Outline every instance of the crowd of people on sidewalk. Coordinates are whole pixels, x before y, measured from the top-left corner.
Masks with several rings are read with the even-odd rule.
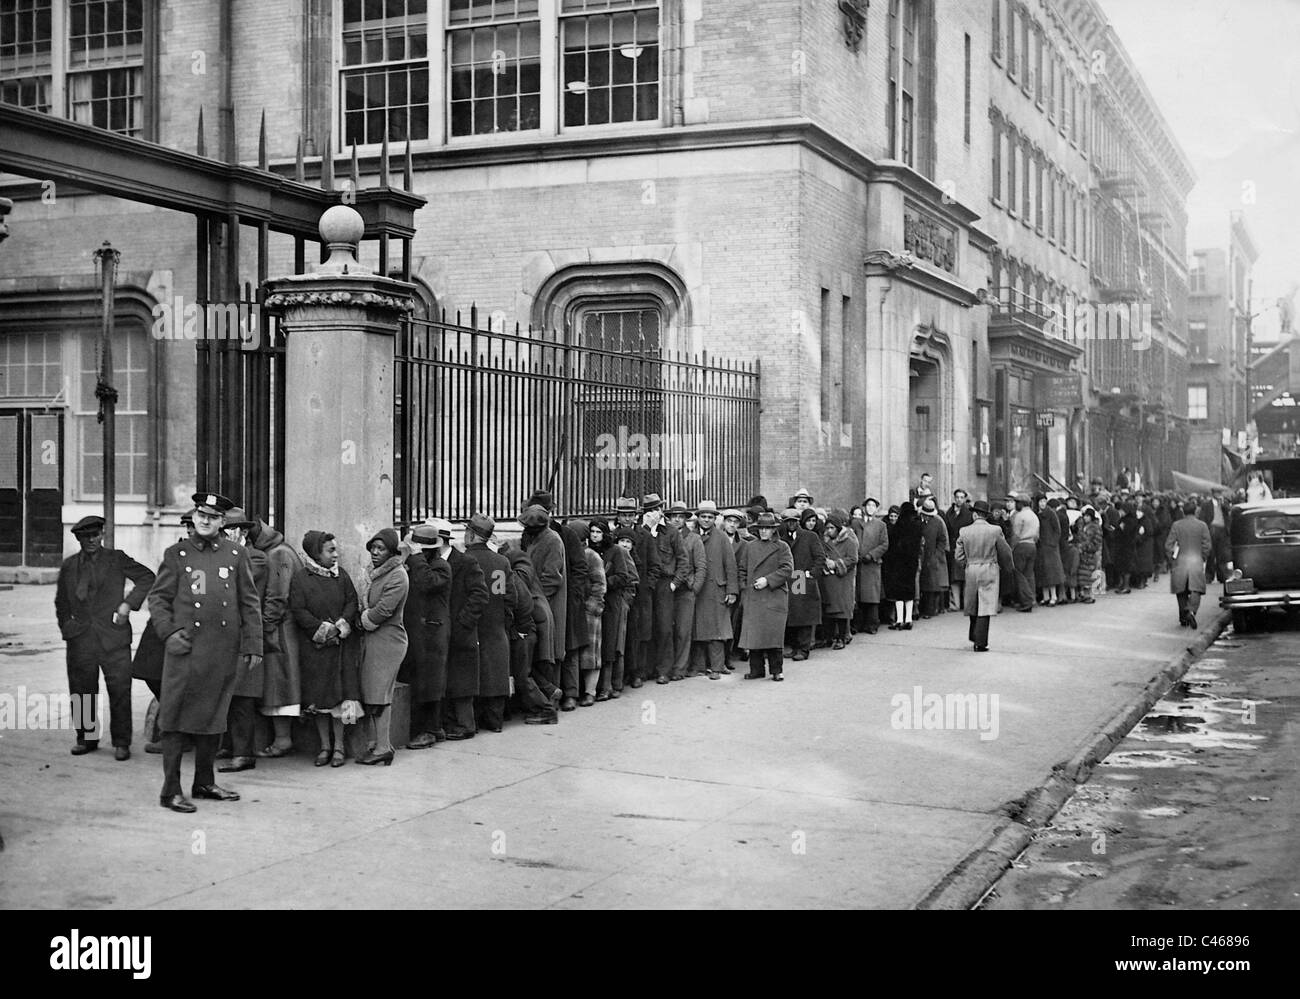
[[[522,507],[518,540],[501,540],[494,520],[475,514],[461,531],[435,517],[405,533],[384,527],[366,543],[369,565],[355,580],[341,565],[339,540],[322,525],[305,533],[299,548],[218,493],[196,493],[184,537],[168,548],[156,573],[121,552],[102,548],[103,518],[87,517],[72,528],[82,550],[63,563],[55,602],[73,695],[97,692],[100,668],[110,695],[112,741],[119,761],[131,756],[130,681],[141,678],[153,693],[146,749],[164,755],[163,806],[194,811],[180,784],[181,754],[195,750],[194,797],[235,801],[213,772],[238,772],[294,752],[294,720],[311,718],[319,743],[316,766],[344,766],[347,726],[364,725],[366,749],[357,764],[392,764],[391,707],[398,682],[409,687],[411,751],[502,730],[510,717],[542,726],[646,684],[728,676],[745,660],[744,680],[785,680],[785,666],[888,629],[901,631],[951,610],[967,614],[973,650],[988,650],[990,618],[1006,606],[1025,612],[1140,590],[1168,570],[1182,625],[1192,626],[1207,581],[1231,572],[1225,501],[1093,486],[1085,496],[1012,495],[993,505],[958,489],[942,511],[927,473],[902,501],[885,509],[872,496],[852,508],[822,507],[802,488],[779,511],[757,495],[742,509],[666,502],[656,494],[619,499],[611,517],[556,519],[551,494],[538,490]],[[147,601],[150,620],[132,661],[129,614]],[[94,716],[82,719],[74,755],[96,750],[100,731]],[[257,746],[258,713],[269,719],[270,743]]]

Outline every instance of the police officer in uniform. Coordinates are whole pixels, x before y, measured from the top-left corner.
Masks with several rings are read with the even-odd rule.
[[[213,763],[239,676],[260,666],[263,647],[260,603],[248,554],[243,547],[220,536],[224,516],[234,505],[230,499],[215,493],[195,493],[194,538],[168,547],[148,599],[152,624],[165,645],[160,717],[165,778],[159,804],[178,812],[195,812],[195,805],[181,793],[180,760],[187,741],[195,746],[194,797],[225,801],[239,800],[239,795],[215,784]]]

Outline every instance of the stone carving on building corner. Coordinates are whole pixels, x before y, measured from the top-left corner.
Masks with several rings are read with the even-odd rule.
[[[867,11],[869,4],[869,0],[838,0],[838,5],[842,14],[846,45],[856,54],[860,51],[865,31]]]
[[[956,231],[909,202],[904,206],[904,244],[907,251],[918,259],[925,260],[950,273],[956,270]]]
[[[865,257],[865,264],[869,266],[881,266],[891,272],[901,268],[909,269],[915,266],[916,258],[909,252],[900,253],[886,249],[876,249],[868,252]]]

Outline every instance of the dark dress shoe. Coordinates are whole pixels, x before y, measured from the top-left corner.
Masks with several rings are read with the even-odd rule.
[[[657,684],[665,685],[671,682],[669,677],[659,677],[655,680]]]
[[[221,748],[215,755],[215,759],[221,760],[233,758],[233,751],[229,748]]]
[[[543,710],[532,714],[527,715],[524,720],[525,724],[530,725],[551,725],[558,724],[558,715],[552,710]]]
[[[147,742],[144,747],[144,751],[148,754],[162,754],[163,751],[161,742]]]
[[[463,741],[474,737],[475,732],[467,729],[459,728],[447,730],[447,741]]]
[[[878,631],[878,627],[869,627],[865,630],[867,635],[875,635]]]
[[[590,694],[583,694],[578,702],[578,706],[585,707],[594,705],[596,698]]]
[[[771,677],[772,681],[781,682],[785,679],[782,673],[773,673]]]
[[[809,658],[809,652],[801,650],[793,653],[791,660],[796,662],[805,661]]]
[[[114,750],[114,759],[119,762],[128,761],[132,755],[128,746],[116,746]]]
[[[382,754],[377,754],[373,752],[368,752],[363,756],[357,759],[358,764],[371,766],[376,765],[382,765],[387,766],[391,765],[395,755],[394,750],[390,750]]]
[[[256,765],[256,759],[252,757],[239,756],[241,757],[233,757],[229,763],[217,768],[219,773],[232,773],[241,772],[247,770],[255,769]]]
[[[76,756],[84,755],[98,750],[98,742],[86,742],[80,743],[73,746],[70,751],[71,755]]]
[[[845,648],[845,644],[843,640],[838,638],[832,643],[831,650],[841,650]]]
[[[642,687],[644,681],[639,677],[633,677],[629,682],[629,686],[634,689]]]
[[[577,706],[577,699],[571,696],[565,696],[560,703],[560,710],[566,712],[574,710]]]
[[[1018,607],[1017,610],[1024,613],[1031,613],[1034,609],[1032,605],[1027,605]]]
[[[751,673],[744,674],[744,679],[749,680],[753,680],[762,679],[766,678],[764,673]]]
[[[177,812],[186,813],[192,813],[197,811],[196,805],[182,794],[179,793],[171,796],[160,796],[160,805]]]
[[[438,741],[436,734],[431,732],[422,732],[408,742],[406,748],[412,750],[419,750],[433,747]]]
[[[612,696],[611,692],[606,691],[596,694],[594,700],[598,702],[601,702],[610,700]]]
[[[191,794],[195,798],[224,801],[237,801],[241,799],[238,793],[225,789],[215,784],[192,787]]]

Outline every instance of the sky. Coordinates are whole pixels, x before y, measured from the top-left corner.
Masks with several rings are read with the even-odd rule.
[[[1254,303],[1256,336],[1266,340],[1277,328],[1275,300],[1300,285],[1300,0],[1098,0],[1191,163],[1199,180],[1188,198],[1188,250],[1227,246],[1230,210],[1241,210],[1260,253],[1254,272]]]

